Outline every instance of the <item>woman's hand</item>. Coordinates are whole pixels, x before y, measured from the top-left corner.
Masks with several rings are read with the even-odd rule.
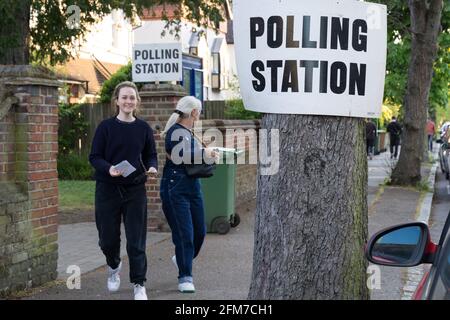
[[[208,158],[214,158],[216,163],[217,162],[219,161],[219,154],[218,150],[212,147],[209,147],[205,149],[205,153]]]
[[[111,166],[109,170],[109,174],[113,177],[117,177],[122,175],[123,172],[114,168],[114,166]]]
[[[157,176],[157,169],[153,167],[150,167],[148,171],[147,172],[148,175],[152,178],[156,178]]]

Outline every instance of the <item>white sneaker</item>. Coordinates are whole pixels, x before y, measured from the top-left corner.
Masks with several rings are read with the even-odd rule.
[[[176,268],[178,269],[177,260],[176,259],[176,255],[174,255],[171,259]]]
[[[195,288],[193,284],[194,283],[188,282],[183,282],[178,285],[178,288],[181,293],[193,293],[195,292]]]
[[[115,292],[119,290],[120,284],[120,273],[122,265],[122,262],[120,262],[118,267],[115,269],[113,269],[108,266],[108,275],[107,286],[109,291],[111,292]]]
[[[134,287],[134,300],[148,300],[146,292],[146,290],[145,286],[141,286],[140,284],[135,284]]]

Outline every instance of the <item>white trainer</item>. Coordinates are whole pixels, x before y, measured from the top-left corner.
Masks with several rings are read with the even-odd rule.
[[[146,287],[139,284],[135,284],[134,287],[134,300],[148,300],[146,292]]]
[[[176,268],[178,269],[177,260],[176,259],[176,255],[174,255],[171,259]]]
[[[115,269],[113,269],[108,266],[108,275],[107,286],[109,291],[111,292],[115,292],[119,290],[120,284],[120,273],[122,265],[122,262],[120,262],[118,267]]]
[[[178,288],[181,293],[193,293],[195,292],[195,288],[193,283],[189,282],[183,282],[178,285]]]

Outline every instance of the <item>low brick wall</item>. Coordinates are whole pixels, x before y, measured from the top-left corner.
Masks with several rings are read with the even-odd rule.
[[[58,250],[57,239],[58,218],[57,213],[58,199],[57,164],[58,138],[58,118],[57,111],[58,83],[53,76],[44,69],[27,66],[0,66],[0,86],[13,94],[17,98],[17,102],[7,107],[8,110],[0,120],[0,295],[3,296],[16,291],[45,283],[56,278]]]
[[[257,175],[257,165],[246,164],[246,165],[242,164],[237,166],[236,177],[236,204],[237,206],[245,202],[248,202],[256,197]]]
[[[179,99],[186,95],[183,87],[177,85],[164,84],[160,85],[146,85],[140,92],[142,103],[140,109],[140,115],[144,120],[148,121],[155,131],[155,139],[157,147],[160,175],[165,162],[165,157],[164,142],[159,135],[159,131],[163,129],[169,117],[175,108]],[[201,132],[196,133],[200,135],[208,129],[215,128],[221,132],[224,140],[222,145],[228,147],[235,147],[248,150],[251,143],[257,144],[257,135],[260,125],[260,121],[246,120],[203,120]],[[236,183],[236,203],[237,205],[252,198],[256,195],[256,161],[255,155],[246,161],[246,164],[237,164]],[[162,211],[161,202],[159,194],[160,179],[147,182],[147,187],[149,218],[148,228],[152,231],[166,231],[170,230]],[[254,133],[253,143],[247,139],[239,144],[237,138],[232,146],[226,141],[232,139],[234,130],[242,130],[245,132]],[[251,159],[255,164],[248,164]]]
[[[257,173],[256,154],[250,152],[250,148],[253,148],[253,151],[257,151],[258,134],[260,127],[260,122],[256,120],[204,120],[202,123],[203,132],[204,132],[211,128],[215,128],[221,131],[224,137],[223,147],[234,148],[240,150],[244,150],[245,159],[241,159],[244,163],[240,164],[239,160],[237,161],[235,187],[235,201],[236,205],[240,205],[242,203],[252,199],[256,196]],[[237,137],[237,133],[241,130],[241,140]],[[251,139],[252,135],[252,131],[254,133],[253,140]]]

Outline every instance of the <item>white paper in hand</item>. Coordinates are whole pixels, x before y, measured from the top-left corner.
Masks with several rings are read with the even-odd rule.
[[[114,166],[114,168],[118,170],[123,171],[122,176],[125,177],[129,176],[129,175],[135,171],[136,171],[136,168],[131,165],[127,160],[125,160]]]

